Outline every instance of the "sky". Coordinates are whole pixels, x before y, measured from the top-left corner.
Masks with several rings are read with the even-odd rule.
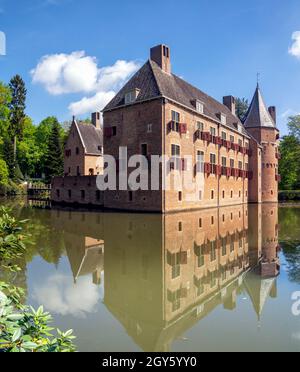
[[[26,82],[28,92],[27,113],[37,124],[47,116],[57,116],[61,121],[69,120],[73,114],[86,119],[92,111],[101,110],[129,78],[149,57],[150,48],[162,42],[171,48],[172,72],[219,100],[226,94],[251,100],[256,86],[258,73],[261,88],[267,105],[277,107],[278,125],[283,134],[287,132],[286,123],[289,116],[300,113],[300,0],[234,0],[230,1],[218,0],[112,0],[0,0],[0,30],[6,37],[6,55],[0,57],[0,81],[7,83],[14,74],[20,74]]]

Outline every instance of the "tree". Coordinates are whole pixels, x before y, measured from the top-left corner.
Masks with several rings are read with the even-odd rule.
[[[43,154],[41,147],[35,136],[37,130],[36,126],[33,125],[32,120],[27,116],[24,121],[24,125],[23,136],[22,140],[18,142],[17,153],[18,154],[17,159],[21,172],[25,175],[31,177],[37,177],[41,175],[40,161]]]
[[[300,186],[300,141],[293,135],[288,135],[283,138],[280,144],[281,159],[279,163],[279,172],[282,176],[282,180],[280,186],[281,190],[297,190]]]
[[[0,82],[0,134],[1,140],[7,134],[9,113],[10,113],[9,107],[11,100],[11,93],[9,87]]]
[[[238,118],[242,121],[243,121],[249,108],[249,103],[247,99],[243,98],[236,98],[236,114]]]
[[[52,128],[48,143],[45,164],[46,178],[49,182],[53,176],[61,176],[63,173],[63,154],[61,137],[60,133],[61,127],[56,118],[52,125]]]
[[[21,139],[23,134],[24,122],[26,115],[25,116],[26,102],[26,97],[27,91],[23,79],[19,75],[15,75],[11,80],[9,85],[11,92],[12,99],[10,105],[10,134],[12,138],[16,138]]]
[[[9,178],[11,179],[15,179],[16,175],[16,163],[14,155],[14,146],[10,138],[11,137],[5,136],[3,146],[3,157],[5,160],[8,168],[9,174]]]
[[[0,184],[2,184],[6,185],[8,181],[9,173],[8,168],[6,162],[2,159],[0,159]]]
[[[35,138],[35,142],[39,149],[40,155],[37,170],[38,173],[45,173],[48,149],[48,145],[50,141],[51,133],[52,133],[53,125],[58,123],[57,118],[52,116],[46,118],[40,123],[36,129],[34,136]],[[66,133],[59,123],[59,136],[62,145],[65,139]]]
[[[289,117],[288,125],[289,131],[290,134],[298,138],[299,142],[300,140],[300,115],[295,115],[297,116],[293,116]]]

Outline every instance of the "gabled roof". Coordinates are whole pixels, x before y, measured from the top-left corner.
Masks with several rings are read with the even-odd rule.
[[[100,148],[103,146],[103,136],[102,129],[97,129],[94,125],[90,124],[87,124],[79,122],[79,123],[75,122],[76,125],[78,129],[78,131],[84,146],[86,154],[93,155],[102,155],[102,152]]]
[[[276,128],[276,125],[268,110],[266,106],[260,90],[259,86],[258,84],[255,93],[250,106],[244,120],[244,124],[245,128],[262,127]]]
[[[216,121],[220,122],[220,113],[225,114],[227,119],[227,126],[236,131],[237,129],[235,125],[241,121],[224,105],[195,87],[173,74],[166,73],[153,61],[149,59],[144,65],[129,81],[103,110],[103,112],[115,109],[124,105],[125,103],[125,94],[135,89],[139,89],[140,92],[135,102],[136,103],[161,97],[164,97],[195,111],[195,100],[198,100],[204,104],[204,115]],[[248,135],[242,124],[241,126],[242,132],[244,135]]]

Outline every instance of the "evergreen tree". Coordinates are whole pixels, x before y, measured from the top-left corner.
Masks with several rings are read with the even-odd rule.
[[[3,144],[3,157],[5,160],[8,168],[9,174],[9,178],[11,179],[15,179],[16,177],[16,163],[14,155],[14,146],[11,140],[7,135],[4,139]]]
[[[53,121],[51,133],[49,139],[46,156],[46,163],[45,168],[47,181],[50,181],[53,176],[59,176],[63,175],[63,154],[61,138],[60,133],[61,129],[60,125],[57,120]]]
[[[23,79],[19,75],[15,75],[11,80],[9,85],[11,92],[12,99],[10,105],[10,125],[9,129],[10,135],[12,139],[16,138],[22,140],[24,123],[26,115],[25,116],[26,102],[26,97],[27,91]]]
[[[242,121],[244,119],[249,108],[249,103],[247,99],[243,98],[236,98],[236,116]]]

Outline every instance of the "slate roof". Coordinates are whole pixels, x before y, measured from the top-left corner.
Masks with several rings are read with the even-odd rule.
[[[214,120],[220,121],[220,113],[225,114],[227,119],[227,126],[237,131],[235,124],[239,123],[241,124],[240,120],[224,105],[195,87],[173,74],[166,74],[153,60],[148,60],[142,67],[129,81],[103,110],[103,112],[115,109],[124,105],[125,103],[125,94],[130,91],[136,89],[140,90],[136,103],[161,97],[164,97],[185,106],[195,111],[195,100],[201,101],[204,105],[204,115]],[[243,134],[248,135],[242,124],[242,130]]]
[[[244,124],[245,128],[262,127],[276,128],[276,125],[273,120],[266,106],[260,90],[259,84],[256,89],[255,93],[250,106],[244,120]]]
[[[97,155],[102,155],[102,153],[99,148],[103,146],[103,136],[102,129],[97,129],[94,125],[90,124],[85,124],[78,122],[80,123],[76,123],[86,151],[86,154]]]

